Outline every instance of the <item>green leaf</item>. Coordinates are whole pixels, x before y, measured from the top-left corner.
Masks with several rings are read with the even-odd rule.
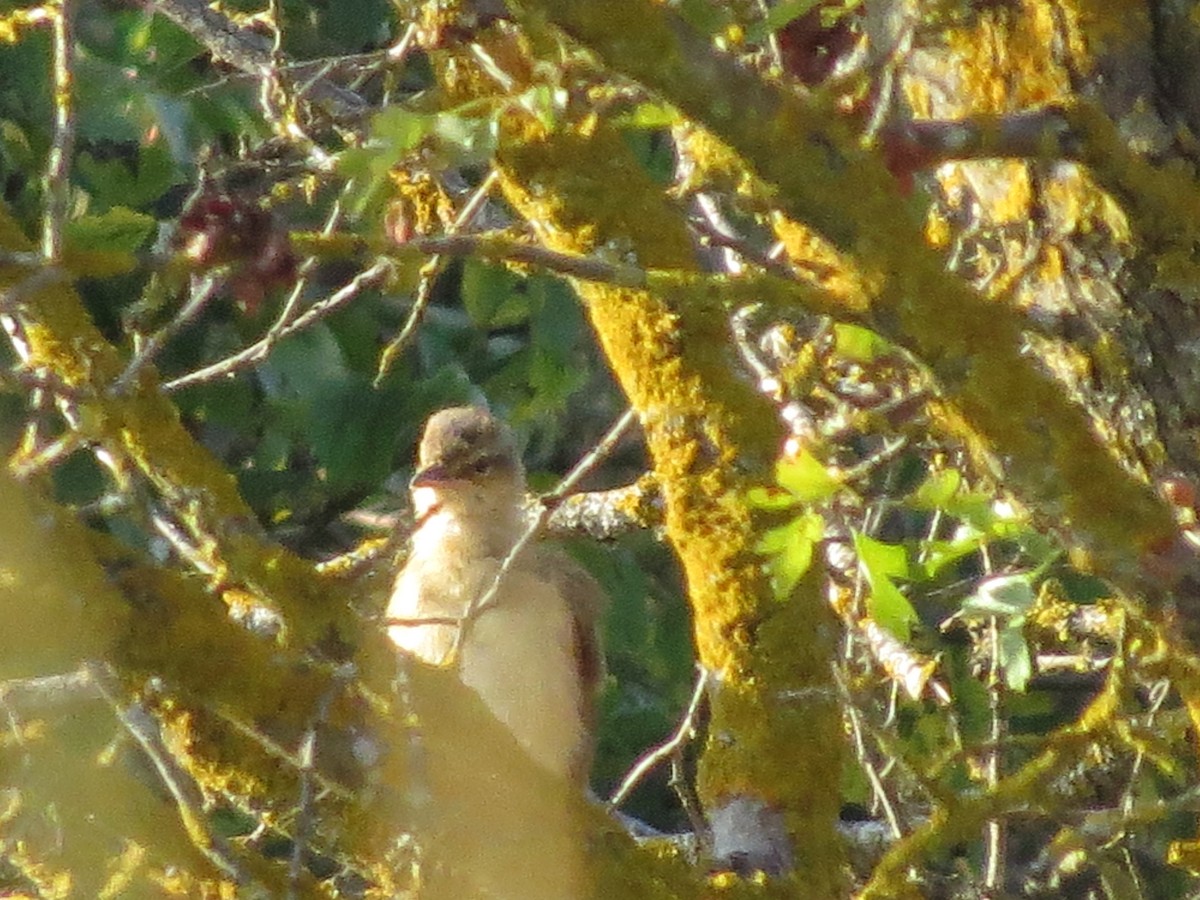
[[[681,0],[678,7],[678,12],[685,22],[702,33],[712,36],[716,35],[734,22],[733,15],[728,4],[716,4],[708,0]]]
[[[838,354],[851,360],[863,363],[871,363],[891,349],[889,343],[877,333],[865,327],[847,324],[836,324],[834,330]]]
[[[920,565],[920,578],[927,580],[935,579],[940,576],[947,567],[972,554],[978,552],[986,542],[986,536],[972,528],[967,526],[960,529],[961,535],[951,540],[926,542],[921,545],[924,557]]]
[[[909,502],[921,509],[937,509],[946,507],[958,491],[962,481],[961,474],[952,468],[931,472],[922,484],[909,496]]]
[[[804,15],[817,5],[820,0],[781,0],[783,1],[771,7],[767,15],[763,20],[763,24],[770,33],[784,27],[794,20]]]
[[[747,492],[746,501],[751,507],[769,511],[779,511],[795,507],[800,501],[791,493],[772,486],[766,487],[754,487]]]
[[[1021,627],[1015,624],[1000,629],[998,635],[998,662],[1004,675],[1006,685],[1013,691],[1023,693],[1032,674],[1032,657]]]
[[[323,386],[310,400],[309,435],[313,450],[323,467],[330,489],[339,490],[380,482],[391,468],[397,430],[406,413],[404,406],[394,395],[373,389],[369,378],[359,376]]]
[[[842,487],[842,483],[829,472],[827,468],[808,451],[802,449],[795,455],[776,464],[776,477],[778,484],[786,489],[799,500],[805,502],[816,502],[829,498]]]
[[[960,613],[965,617],[975,619],[994,617],[1008,621],[1020,620],[1034,604],[1036,596],[1028,573],[987,578],[979,584],[974,593],[963,602]]]
[[[372,121],[369,142],[398,156],[416,148],[425,137],[433,133],[438,124],[439,115],[416,112],[401,106],[388,106],[376,115]]]
[[[125,207],[115,207],[102,214],[85,216],[66,224],[65,235],[67,244],[72,250],[118,252],[132,252],[140,249],[156,228],[156,222],[153,217]]]
[[[483,328],[497,328],[510,327],[524,322],[530,317],[530,304],[528,295],[524,288],[524,280],[501,266],[468,259],[464,265],[462,278],[461,295],[465,309],[474,323]]]
[[[995,502],[993,497],[980,492],[962,491],[962,477],[957,471],[948,469],[930,473],[926,480],[908,497],[908,502],[920,509],[938,510],[965,521],[981,532],[994,537],[1010,536],[1001,532],[1005,529],[1012,530],[1011,526],[1017,522],[1010,509]]]
[[[577,303],[568,285],[559,279],[538,275],[528,279],[524,286],[531,318],[529,332],[530,347],[527,382],[533,392],[523,413],[540,422],[540,430],[554,441],[561,432],[562,415],[570,398],[589,383],[587,372],[580,364],[579,349],[585,325]]]
[[[354,181],[354,189],[351,193],[351,206],[357,216],[372,215],[385,200],[391,189],[390,174],[392,168],[399,160],[418,146],[437,127],[437,117],[431,114],[415,112],[400,106],[389,106],[374,116],[367,145],[346,150],[339,156],[339,169],[344,176]]]
[[[647,101],[640,103],[628,112],[616,117],[617,126],[638,129],[659,129],[670,128],[679,121],[679,114],[674,108],[664,103]]]
[[[879,542],[857,531],[853,534],[860,565],[871,589],[868,606],[872,615],[880,625],[902,640],[907,639],[918,617],[911,603],[898,589],[892,579],[909,576],[908,552],[903,546]]]
[[[135,157],[102,159],[87,151],[81,152],[76,161],[76,172],[92,197],[92,207],[106,208],[123,206],[145,208],[156,201],[174,185],[184,182],[184,176],[176,167],[168,149],[162,142],[137,149]]]
[[[853,532],[856,551],[861,561],[874,572],[882,576],[904,578],[908,577],[910,570],[907,550],[903,545],[881,542],[859,532]]]
[[[816,542],[820,540],[824,532],[824,518],[818,513],[806,513],[781,526],[765,532],[756,548],[758,552],[768,557],[767,568],[775,596],[781,600],[787,599],[810,567]]]
[[[326,326],[320,325],[291,336],[279,343],[263,366],[264,377],[262,382],[269,399],[276,402],[299,403],[308,408],[312,396],[330,382],[339,381],[349,375],[340,347]]]
[[[494,152],[498,139],[498,125],[494,118],[466,116],[451,112],[444,112],[434,117],[433,133],[437,138],[442,149],[449,149],[455,151],[445,155],[446,162],[461,165],[477,162],[489,158]]]

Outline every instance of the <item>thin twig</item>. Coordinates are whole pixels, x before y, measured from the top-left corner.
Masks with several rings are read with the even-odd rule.
[[[649,281],[647,271],[632,264],[610,262],[599,257],[559,252],[538,245],[521,242],[491,234],[474,235],[452,235],[413,238],[403,246],[426,253],[453,256],[479,256],[480,258],[529,264],[573,278],[635,288],[645,287]]]
[[[618,808],[645,776],[664,761],[677,753],[694,735],[696,718],[704,698],[710,677],[708,670],[699,666],[698,674],[690,701],[676,728],[668,739],[642,756],[627,773],[617,789],[608,800],[606,805],[609,810]]]
[[[23,325],[19,317],[0,312],[0,325],[6,333],[19,360],[28,367],[33,365],[33,351]],[[99,463],[110,472],[120,490],[130,483],[125,465],[111,451],[100,445],[95,445],[92,452]],[[81,426],[81,417],[73,397],[68,393],[58,392],[56,407],[69,427],[78,433]],[[27,279],[13,290],[20,291],[30,282],[47,273],[57,279],[64,276],[62,267],[50,266],[41,272]],[[35,425],[25,431],[21,446],[32,452],[39,442],[37,429]],[[37,411],[45,402],[46,389],[36,388],[31,392],[30,404]]]
[[[25,277],[0,293],[0,309],[6,312],[13,311],[28,298],[53,285],[71,281],[72,277],[63,267],[56,265],[45,265]]]
[[[398,68],[403,65],[416,42],[419,31],[417,23],[410,23],[399,40],[383,52],[373,65],[363,66],[350,83],[350,89],[358,91],[367,79],[387,67]],[[389,83],[384,86],[380,100],[380,107],[393,105],[393,84]]]
[[[1126,787],[1123,793],[1120,808],[1124,815],[1129,816],[1134,808],[1137,791],[1137,783],[1145,758],[1145,748],[1138,744],[1130,769]],[[1154,719],[1170,693],[1171,683],[1169,679],[1160,679],[1150,687],[1145,727],[1149,730],[1154,729]]]
[[[542,503],[547,512],[560,502],[611,453],[630,427],[637,422],[637,412],[629,408],[610,428],[602,438],[571,470],[552,491],[542,496]]]
[[[210,577],[216,574],[216,570],[212,564],[195,545],[182,528],[166,514],[158,509],[151,513],[151,521],[154,527],[181,558],[202,574]]]
[[[389,371],[395,360],[408,345],[422,320],[431,298],[434,280],[441,267],[443,254],[435,252],[421,268],[417,294],[405,323],[396,337],[381,352],[374,383],[377,388]],[[456,233],[470,227],[499,178],[498,170],[492,169],[474,192],[449,228],[447,237]]]
[[[30,452],[20,452],[10,463],[10,474],[21,481],[59,464],[83,446],[85,441],[77,431],[69,431],[42,447]]]
[[[300,797],[298,803],[298,812],[292,834],[292,851],[289,863],[287,897],[292,900],[296,897],[309,832],[312,826],[313,814],[317,728],[327,722],[330,707],[337,694],[357,672],[352,664],[338,667],[331,682],[319,699],[316,709],[307,727],[297,754],[300,774]]]
[[[184,826],[194,846],[223,874],[241,885],[252,885],[252,879],[236,858],[234,851],[223,838],[211,831],[207,822],[204,793],[192,776],[177,760],[163,740],[158,721],[141,703],[126,703],[116,678],[106,666],[94,665],[90,667],[91,678],[126,730],[148,757],[174,801]]]
[[[309,256],[301,264],[296,282],[275,321],[266,332],[261,342],[263,346],[262,355],[267,356],[282,336],[284,330],[293,320],[302,295],[308,286],[311,275],[318,261],[316,256]],[[343,212],[343,199],[355,183],[351,179],[344,187],[342,193],[334,202],[321,231],[322,237],[328,237],[333,234],[342,220]]]
[[[224,283],[224,278],[213,273],[193,281],[188,300],[171,320],[147,340],[114,383],[114,392],[120,394],[128,390],[142,370],[155,359],[169,341],[196,319],[213,298]]]
[[[47,261],[40,251],[26,251],[6,249],[0,251],[0,265],[26,269],[41,269]]]
[[[0,390],[12,389],[29,390],[42,390],[74,403],[82,402],[88,396],[81,388],[67,384],[57,373],[50,370],[34,371],[22,368],[4,372],[0,371]]]
[[[890,46],[884,50],[885,58],[879,71],[873,106],[863,137],[867,142],[873,142],[878,136],[895,104],[900,71],[912,52],[916,27],[920,20],[919,15],[914,15],[904,4],[885,17],[892,20],[899,18],[900,22],[895,27]],[[907,6],[915,7],[915,3]]]
[[[1001,677],[1002,662],[998,621],[994,615],[987,619],[987,633],[989,666],[986,687],[988,699],[989,727],[989,744],[984,762],[984,779],[988,789],[994,792],[1001,779],[1001,749],[1006,730],[1003,712]],[[990,893],[995,892],[1002,882],[1005,863],[1005,832],[1003,820],[997,817],[988,820],[984,827],[983,886]],[[993,573],[990,554],[986,545],[980,549],[984,573],[989,576]]]
[[[555,489],[539,498],[536,512],[526,529],[514,544],[500,566],[489,587],[468,606],[458,623],[458,630],[448,658],[454,658],[462,644],[469,628],[475,619],[495,602],[503,582],[516,560],[541,530],[552,508],[565,496],[605,458],[610,454],[627,430],[637,419],[634,409],[628,409],[597,444],[573,468],[559,483]]]
[[[240,27],[226,16],[210,7],[204,0],[154,0],[153,7],[174,22],[207,48],[215,57],[257,78],[267,77],[271,66],[271,42],[261,35]],[[369,105],[360,96],[326,79],[320,79],[309,85],[306,97],[335,118],[344,121],[358,121],[369,109]]]
[[[84,667],[68,673],[0,681],[0,707],[13,714],[27,709],[43,717],[48,710],[79,700],[94,700],[102,696],[88,668]]]
[[[439,626],[457,626],[461,624],[463,618],[459,616],[429,616],[425,617],[386,617],[382,620],[385,627],[414,627]]]
[[[270,350],[278,341],[318,322],[347,304],[363,290],[393,270],[394,262],[381,257],[373,265],[359,273],[349,282],[325,300],[312,306],[304,313],[285,326],[271,332],[253,345],[223,360],[179,377],[163,385],[163,391],[170,393],[188,387],[217,380],[253,366],[266,357]]]
[[[51,21],[51,29],[53,48],[53,86],[54,108],[52,141],[47,158],[45,181],[46,198],[42,227],[42,253],[48,261],[57,263],[62,257],[63,231],[69,204],[70,176],[75,140],[75,106],[73,94],[74,61],[73,0],[60,0]]]
[[[834,678],[842,697],[843,707],[851,732],[855,754],[860,768],[866,776],[876,800],[883,813],[893,837],[898,840],[904,835],[897,814],[888,794],[875,762],[868,756],[862,719],[855,704],[841,665],[834,665],[833,670]]]
[[[268,0],[268,8],[265,18],[269,21],[272,34],[269,56],[269,63],[263,73],[259,93],[264,117],[272,126],[278,135],[304,149],[312,163],[321,170],[330,171],[334,167],[333,158],[306,133],[300,122],[300,115],[297,103],[298,97],[286,72],[286,58],[282,53],[283,35],[282,0]],[[320,83],[320,77],[316,76],[309,83],[311,89]]]

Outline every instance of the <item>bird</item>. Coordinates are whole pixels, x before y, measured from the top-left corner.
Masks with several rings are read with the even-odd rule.
[[[483,406],[446,408],[430,416],[424,427],[410,488],[416,518],[409,553],[396,577],[387,610],[388,636],[399,650],[433,666],[454,667],[461,682],[474,691],[535,763],[559,777],[586,786],[593,753],[597,693],[605,672],[598,633],[605,595],[588,573],[555,545],[537,538],[508,558],[530,524],[525,473],[512,430]]]

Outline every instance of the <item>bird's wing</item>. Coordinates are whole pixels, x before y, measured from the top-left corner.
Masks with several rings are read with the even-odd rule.
[[[609,599],[588,571],[564,551],[552,545],[543,545],[538,548],[536,564],[539,576],[552,583],[567,601],[571,611],[574,636],[575,656],[581,682],[585,688],[585,694],[590,701],[601,685],[606,673],[600,631],[601,620]]]

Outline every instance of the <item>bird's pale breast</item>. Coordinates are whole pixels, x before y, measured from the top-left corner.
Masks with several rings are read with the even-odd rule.
[[[467,625],[458,659],[450,659],[457,626],[435,624],[392,626],[388,632],[396,646],[433,665],[456,664],[462,681],[477,693],[496,718],[502,721],[535,761],[562,776],[574,776],[587,757],[587,700],[583,698],[575,649],[575,617],[557,581],[545,579],[537,569],[537,550],[531,547],[504,575],[494,601]],[[398,577],[388,609],[389,618],[459,617],[491,586],[503,560],[494,556],[477,557],[470,551],[480,543],[473,535],[463,533],[450,515],[434,514],[414,535],[412,554]]]

